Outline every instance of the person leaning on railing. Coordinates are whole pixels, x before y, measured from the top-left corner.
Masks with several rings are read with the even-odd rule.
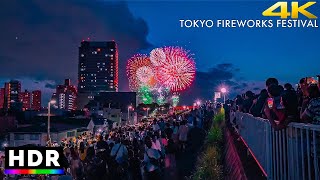
[[[269,121],[272,126],[275,130],[280,130],[286,128],[289,123],[292,122],[297,121],[299,117],[298,116],[298,107],[297,98],[295,93],[285,93],[281,95],[280,100],[280,104],[285,108],[281,109],[279,109],[275,104],[271,109],[267,106],[265,106],[264,111],[266,117]],[[269,87],[268,86],[268,91],[272,92],[275,89],[279,87],[277,85],[273,85]],[[279,123],[276,123],[275,120],[279,120]],[[272,111],[275,115],[275,117],[273,116],[272,115]]]
[[[316,84],[310,84],[306,89],[304,92],[305,97],[304,100],[300,115],[301,120],[304,122],[315,124],[320,124],[320,93],[319,89]]]

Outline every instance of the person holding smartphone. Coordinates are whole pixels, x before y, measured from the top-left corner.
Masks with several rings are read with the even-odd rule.
[[[265,106],[264,111],[265,114],[270,123],[275,130],[280,130],[286,128],[289,123],[295,121],[299,120],[298,111],[298,105],[296,95],[295,93],[284,93],[279,97],[280,99],[280,103],[283,107],[283,109],[278,109],[274,100],[272,97],[267,99],[267,106]],[[269,94],[271,95],[279,90],[276,89],[280,86],[276,85],[271,85],[268,89]],[[279,121],[279,123],[276,123],[275,119]],[[274,114],[276,116],[273,116],[273,112]]]

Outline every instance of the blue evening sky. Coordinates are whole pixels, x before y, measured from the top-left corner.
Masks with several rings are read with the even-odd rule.
[[[205,28],[181,28],[179,20],[186,19],[271,19],[262,16],[262,12],[267,8],[271,6],[274,2],[231,1],[220,2],[212,1],[173,2],[163,1],[152,2],[140,1],[129,1],[129,7],[133,14],[137,17],[143,18],[148,24],[149,30],[148,40],[156,46],[171,45],[183,46],[192,51],[195,55],[198,70],[204,71],[213,66],[220,63],[231,63],[241,70],[238,77],[243,77],[247,80],[254,81],[264,81],[267,77],[274,76],[283,82],[297,82],[301,77],[319,75],[320,65],[320,37],[319,28],[293,28],[289,29],[273,28],[238,29],[214,28],[209,29]],[[307,10],[319,16],[319,3]]]

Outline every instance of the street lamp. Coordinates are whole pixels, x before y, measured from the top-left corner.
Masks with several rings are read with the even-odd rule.
[[[50,131],[50,114],[51,116],[50,110],[50,106],[51,104],[55,104],[57,102],[54,100],[52,100],[48,102],[48,121],[47,130],[48,142],[49,146],[51,146],[51,142]]]
[[[132,106],[128,106],[128,116],[127,123],[129,122],[130,112],[130,108],[131,110]]]
[[[147,114],[147,118],[149,116],[148,113],[148,112],[150,108],[148,108],[150,107],[146,108]]]
[[[199,99],[196,103],[198,107],[199,106],[200,106],[201,103]]]
[[[225,103],[225,95],[227,91],[227,89],[223,87],[222,89],[221,87],[221,93],[223,94],[224,98],[224,105]]]

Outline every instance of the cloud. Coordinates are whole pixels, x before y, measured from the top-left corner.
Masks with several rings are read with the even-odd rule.
[[[82,40],[88,37],[92,40],[100,41],[115,40],[119,49],[120,89],[128,89],[125,68],[125,62],[131,55],[140,50],[149,47],[150,45],[146,38],[148,34],[148,27],[146,23],[143,19],[135,18],[129,10],[125,2],[119,2],[91,0],[30,0],[26,1],[14,0],[0,1],[1,13],[0,19],[1,23],[0,44],[0,76],[4,78],[16,78],[27,77],[36,81],[53,80],[59,82],[66,78],[71,78],[74,82],[77,78],[78,64],[78,48]]]
[[[259,85],[263,82],[253,82],[247,81],[243,78],[236,77],[241,70],[234,65],[230,63],[221,63],[223,64],[218,64],[210,68],[207,72],[200,71],[196,72],[196,77],[193,85],[187,90],[181,94],[181,104],[188,104],[192,103],[197,99],[213,99],[214,92],[220,91],[220,87],[227,87],[228,91],[228,97],[231,98],[235,97],[237,94],[241,94],[248,90],[253,90],[256,91],[263,88]],[[251,87],[258,87],[259,89],[255,88],[251,89]],[[255,84],[255,86],[252,85]]]
[[[54,89],[56,89],[57,84],[56,86],[56,84],[46,83],[45,86],[45,88]]]

